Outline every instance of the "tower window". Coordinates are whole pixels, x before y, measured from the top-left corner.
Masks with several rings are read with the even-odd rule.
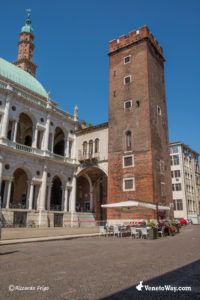
[[[162,114],[162,112],[160,106],[157,106],[157,114],[161,116]]]
[[[116,77],[116,70],[113,71],[113,76]]]
[[[113,91],[113,97],[116,97],[116,91],[117,90]]]
[[[135,178],[133,177],[129,178],[123,178],[123,191],[134,191],[135,189]]]
[[[127,100],[129,101],[125,101],[124,104],[124,108],[126,109],[130,109],[132,106],[132,100]]]
[[[131,83],[131,75],[127,75],[129,76],[124,77],[124,85],[127,85]]]
[[[138,99],[136,102],[136,105],[139,109],[140,105],[140,101]]]
[[[132,155],[127,155],[123,157],[123,168],[129,167],[133,167],[134,165],[134,156]]]
[[[124,64],[130,63],[131,61],[131,56],[130,55],[125,57],[124,58]]]
[[[125,143],[125,147],[126,151],[130,151],[132,148],[132,135],[131,131],[127,131],[125,136],[126,140]]]

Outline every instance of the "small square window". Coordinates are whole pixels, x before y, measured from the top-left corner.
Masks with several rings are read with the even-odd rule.
[[[123,159],[123,166],[124,168],[129,167],[133,167],[134,165],[134,156],[132,155],[126,155],[128,156],[124,156]]]
[[[130,55],[126,57],[124,57],[124,64],[130,63],[131,61],[131,56]]]
[[[126,109],[130,109],[132,106],[132,100],[127,100],[129,101],[125,101],[124,104],[124,108]]]
[[[123,181],[123,191],[134,191],[135,189],[135,182],[134,177],[130,178],[124,178]]]
[[[131,76],[130,75],[125,77],[124,78],[124,84],[126,85],[131,83]]]

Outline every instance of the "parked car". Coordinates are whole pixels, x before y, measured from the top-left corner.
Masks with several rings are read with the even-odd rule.
[[[182,218],[178,220],[178,222],[181,226],[189,224],[188,223],[188,221],[186,219]]]

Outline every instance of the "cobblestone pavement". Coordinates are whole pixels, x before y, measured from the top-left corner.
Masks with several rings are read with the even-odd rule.
[[[4,246],[0,246],[0,266],[1,270],[0,275],[0,300],[11,299],[23,300],[52,299],[56,300],[63,299],[83,299],[87,300],[104,299],[117,299],[121,300],[126,299],[169,299],[192,300],[200,299],[200,226],[196,225],[185,227],[178,236],[162,238],[155,240],[136,240],[129,238],[100,237],[84,238],[73,240],[24,244]],[[143,285],[156,286],[170,285],[177,286],[192,286],[192,292],[171,292],[167,291],[159,292],[146,291],[144,286],[141,291],[137,291],[136,286],[143,280]],[[36,289],[32,291],[18,291],[20,290],[9,291],[9,285],[11,290],[18,286]]]

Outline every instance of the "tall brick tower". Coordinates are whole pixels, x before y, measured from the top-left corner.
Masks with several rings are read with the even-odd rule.
[[[30,16],[30,10],[27,10],[28,14],[27,18],[25,22],[25,25],[23,26],[19,35],[18,50],[18,58],[16,62],[14,64],[26,71],[30,73],[31,75],[35,76],[37,66],[33,63],[33,59],[34,45],[33,40],[34,42],[34,37],[31,19]]]
[[[109,47],[109,67],[110,71],[109,78],[109,121],[108,178],[108,203],[112,203],[129,200],[134,200],[156,204],[158,203],[168,205],[172,200],[170,163],[168,141],[168,125],[165,92],[164,69],[164,63],[163,50],[149,30],[146,26],[110,42]],[[114,210],[108,210],[108,219],[119,218],[155,218],[156,214],[154,210],[136,209],[134,213],[118,212]]]

